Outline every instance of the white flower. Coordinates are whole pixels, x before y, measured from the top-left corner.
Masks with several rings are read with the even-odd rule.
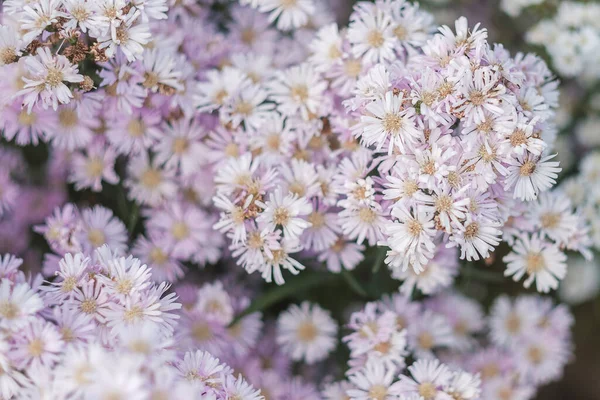
[[[71,90],[66,86],[64,82],[78,83],[83,81],[83,76],[79,74],[77,66],[72,65],[66,57],[61,55],[54,56],[47,47],[42,47],[37,50],[36,56],[30,56],[25,58],[26,73],[22,78],[25,83],[24,89],[17,93],[17,95],[24,95],[23,105],[27,107],[29,113],[37,102],[41,99],[43,108],[51,106],[55,111],[58,107],[58,104],[68,104],[73,97]]]
[[[379,98],[366,106],[367,115],[361,115],[361,123],[358,128],[362,141],[365,146],[375,145],[377,150],[381,150],[383,146],[387,143],[387,151],[389,155],[398,150],[404,153],[406,146],[416,142],[416,139],[420,137],[420,132],[416,129],[414,119],[415,112],[413,108],[409,107],[405,108],[403,104],[405,100],[402,93],[396,95],[388,91],[383,98]]]
[[[176,60],[169,50],[163,50],[154,48],[144,51],[142,62],[144,69],[143,75],[144,79],[142,85],[153,92],[158,92],[161,87],[167,86],[179,91],[185,90],[181,80],[181,72],[176,69],[177,65]]]
[[[111,260],[108,264],[109,270],[107,271],[109,278],[101,275],[100,279],[105,286],[107,291],[113,295],[123,299],[126,297],[142,291],[151,285],[150,276],[151,276],[149,268],[138,259],[131,256],[126,258],[122,257]]]
[[[0,328],[12,330],[21,328],[34,318],[35,314],[44,307],[44,303],[37,293],[35,293],[27,283],[20,283],[16,284],[7,279],[3,279],[0,283],[0,319]]]
[[[330,352],[336,347],[337,341],[336,337],[337,331],[337,325],[328,312],[324,310],[317,305],[304,302],[299,306],[293,305],[287,310],[279,316],[277,323],[278,330],[277,335],[277,343],[281,345],[284,352],[288,354],[295,360],[303,360],[308,364],[312,364],[327,357]]]
[[[257,221],[264,224],[265,228],[274,231],[277,226],[281,226],[286,238],[291,240],[298,239],[304,230],[312,224],[301,217],[308,216],[312,210],[311,204],[303,197],[298,197],[297,195],[289,193],[284,197],[282,190],[277,190],[273,193],[269,194],[269,198],[266,203],[256,201],[256,204],[263,208],[264,210],[257,219]]]
[[[86,251],[91,252],[102,245],[107,244],[116,252],[121,252],[126,249],[127,235],[127,231],[125,225],[118,218],[114,216],[111,210],[101,206],[97,205],[92,208],[83,210],[81,216],[82,225],[79,239]]]
[[[292,116],[299,112],[303,119],[307,120],[312,119],[313,115],[317,114],[320,106],[323,93],[327,86],[327,84],[307,62],[278,73],[277,79],[271,81],[269,86],[270,96],[278,105],[278,109],[286,116]]]
[[[64,0],[63,4],[66,10],[64,18],[68,21],[63,25],[65,29],[69,29],[74,30],[78,27],[85,34],[88,30],[93,33],[93,37],[97,35],[103,20],[97,16],[94,11],[94,3],[86,0]]]
[[[497,228],[502,225],[498,222],[484,218],[472,219],[471,214],[467,214],[467,218],[464,224],[457,225],[451,236],[451,241],[447,247],[451,247],[457,244],[461,247],[461,259],[467,259],[467,261],[478,260],[482,257],[487,258],[489,254],[500,242],[499,236],[503,233]]]
[[[23,43],[18,34],[12,27],[0,25],[0,66],[10,64],[16,61],[18,57],[22,54]]]
[[[125,184],[130,190],[128,196],[142,204],[148,204],[156,206],[163,202],[164,200],[173,198],[178,190],[173,178],[176,172],[172,169],[161,168],[155,160],[150,161],[146,153],[142,153],[138,156],[132,157],[128,164],[128,174],[129,178],[125,180]]]
[[[398,384],[399,393],[404,395],[417,394],[428,400],[433,400],[438,398],[438,393],[442,392],[442,387],[448,384],[452,376],[448,367],[436,360],[418,360],[412,365],[408,369],[412,377],[401,375]]]
[[[311,43],[310,47],[312,54],[310,58],[310,61],[318,71],[326,71],[332,67],[336,62],[341,60],[343,55],[342,46],[343,41],[338,29],[338,25],[334,23],[323,27],[316,33],[315,38]]]
[[[424,266],[433,256],[433,252],[435,248],[434,241],[435,233],[433,215],[417,208],[410,210],[403,205],[398,205],[392,209],[392,215],[396,220],[385,224],[384,230],[388,237],[386,244],[395,252],[399,254],[398,259],[391,265],[394,267],[400,267],[405,271],[410,265],[417,274],[424,270]]]
[[[526,235],[517,241],[513,247],[513,251],[502,259],[508,264],[504,276],[513,276],[513,280],[517,281],[522,278],[526,272],[528,276],[523,285],[527,288],[535,281],[537,290],[546,294],[551,289],[557,289],[559,281],[565,277],[567,269],[566,261],[567,257],[556,245],[543,241],[537,236],[530,237]]]
[[[277,28],[283,30],[288,30],[301,27],[307,24],[309,17],[316,11],[314,0],[257,0],[259,12],[270,12],[269,19],[270,23],[277,19]]]
[[[508,176],[506,177],[505,190],[509,190],[513,189],[514,193],[513,197],[528,201],[535,199],[539,193],[549,189],[556,183],[556,179],[561,169],[558,162],[554,161],[549,161],[557,155],[551,155],[540,158],[526,155],[522,156],[517,155],[516,157],[510,159],[508,169]]]
[[[62,0],[40,0],[31,5],[24,5],[20,21],[21,25],[21,29],[25,32],[23,39],[26,43],[29,43],[43,32],[47,26],[57,22],[59,17],[63,17],[66,15],[58,9],[62,5]]]
[[[386,12],[377,6],[366,2],[359,2],[355,7],[353,18],[350,23],[347,36],[352,48],[352,54],[356,57],[362,57],[367,63],[381,63],[384,61],[392,59],[394,55],[394,46],[397,40],[393,33],[393,27],[391,18]]]
[[[99,37],[100,48],[105,50],[106,57],[112,58],[116,54],[117,50],[121,50],[129,62],[135,61],[137,59],[141,59],[144,51],[144,45],[147,44],[151,37],[151,35],[148,24],[142,23],[136,23],[140,12],[132,9],[126,17],[116,26],[114,30],[109,30],[103,35]]]
[[[591,299],[595,298],[600,290],[600,275],[598,272],[598,264],[594,262],[591,263],[583,258],[579,257],[569,257],[568,264],[568,270],[566,275],[559,288],[559,292],[561,300],[569,304],[574,305],[580,304]]]
[[[113,185],[119,183],[119,178],[114,170],[114,166],[116,159],[116,155],[114,151],[111,147],[97,146],[89,146],[85,155],[79,152],[74,154],[71,163],[71,169],[68,180],[75,184],[76,190],[81,190],[89,187],[92,191],[99,192],[102,190],[102,180]]]
[[[354,387],[346,392],[349,397],[354,400],[370,400],[374,399],[383,400],[392,400],[397,399],[400,392],[400,382],[394,382],[395,374],[395,369],[391,368],[387,368],[383,362],[373,360],[368,362],[362,369],[349,376],[349,381]]]

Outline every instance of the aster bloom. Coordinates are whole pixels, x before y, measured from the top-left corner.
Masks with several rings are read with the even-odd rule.
[[[100,206],[95,206],[94,208],[83,210],[81,216],[82,224],[79,239],[85,249],[90,253],[95,249],[105,244],[107,244],[116,251],[119,252],[125,249],[125,244],[127,238],[125,225],[118,219],[114,217],[112,211]]]
[[[550,188],[555,182],[557,175],[561,170],[558,166],[560,162],[554,161],[548,161],[555,157],[554,154],[537,159],[530,157],[519,157],[512,159],[507,173],[506,184],[506,189],[514,188],[514,197],[526,200],[532,200],[536,198],[539,192],[542,192]]]
[[[348,32],[348,39],[352,47],[352,52],[355,57],[364,57],[365,61],[372,63],[391,59],[393,55],[393,49],[396,39],[393,34],[393,27],[391,18],[381,9],[362,1],[357,7],[350,24]]]
[[[99,48],[104,50],[108,57],[114,56],[119,49],[130,62],[135,60],[141,58],[143,51],[143,46],[148,42],[151,35],[146,24],[137,24],[136,21],[139,17],[141,11],[132,9],[127,15],[103,35],[99,39],[100,44]]]
[[[389,234],[388,244],[392,251],[398,253],[396,265],[404,270],[410,265],[417,273],[423,270],[423,265],[433,256],[434,242],[434,224],[431,218],[431,215],[419,210],[412,210],[402,207],[393,208],[392,214],[398,221],[387,224],[385,228],[387,236]]]
[[[119,178],[114,169],[114,165],[116,160],[116,156],[113,150],[109,148],[105,150],[98,146],[94,146],[88,150],[87,154],[78,153],[74,156],[71,166],[70,180],[74,183],[78,191],[88,187],[95,191],[102,191],[102,181],[112,184],[118,184]]]
[[[600,246],[599,200],[600,158],[593,153],[576,168],[579,172],[554,189],[560,168],[549,154],[566,154],[562,135],[573,99],[558,103],[559,84],[551,71],[578,74],[577,90],[589,85],[596,73],[577,64],[596,64],[595,6],[560,5],[560,15],[527,36],[547,47],[553,70],[539,57],[488,43],[486,30],[462,18],[436,30],[431,14],[404,0],[358,1],[350,11],[347,27],[332,23],[342,18],[334,3],[309,0],[240,0],[237,4],[211,1],[175,0],[5,0],[0,31],[0,132],[8,144],[0,147],[0,249],[20,256],[0,257],[0,398],[9,397],[249,400],[387,399],[420,400],[532,398],[541,385],[559,379],[572,353],[570,310],[538,295],[499,296],[487,316],[479,302],[452,289],[453,284],[479,278],[476,269],[503,261],[507,264],[505,274],[545,292],[555,288],[565,275],[567,250],[590,258]],[[319,363],[329,366],[333,353],[346,358],[335,385],[309,367]],[[578,135],[578,151],[594,145],[590,120]],[[574,266],[590,282],[574,284],[581,300],[595,292],[588,272]],[[49,252],[41,252],[30,225],[48,241]],[[596,97],[581,96],[585,111],[598,109]],[[343,304],[332,300],[333,289],[344,291]],[[338,323],[345,323],[347,332],[338,344]],[[504,260],[494,253],[500,245]]]
[[[3,26],[3,24],[0,28],[0,67],[15,62],[20,55],[22,54],[21,50],[23,46],[23,42],[13,28],[9,26]]]
[[[402,94],[396,96],[391,92],[387,92],[384,98],[377,100],[365,107],[369,114],[361,116],[362,129],[361,138],[367,146],[375,144],[377,150],[381,149],[387,141],[388,145],[388,153],[390,154],[395,150],[404,151],[405,147],[416,140],[420,135],[414,125],[414,110],[410,108],[402,110],[402,104],[404,100]]]
[[[291,240],[298,238],[304,229],[310,226],[309,222],[301,218],[309,214],[312,210],[312,206],[307,202],[305,198],[290,194],[284,196],[280,190],[270,195],[266,203],[256,203],[265,210],[256,221],[263,222],[266,228],[273,231],[276,227],[280,226],[283,230],[285,237]]]
[[[284,352],[289,353],[294,360],[305,360],[307,364],[312,364],[325,358],[335,347],[335,336],[337,333],[337,325],[327,312],[316,305],[312,305],[307,302],[303,302],[299,307],[294,305],[285,313],[280,315],[278,321],[278,330],[277,341],[282,347]]]
[[[277,79],[272,82],[269,88],[270,98],[278,104],[278,109],[285,115],[292,115],[299,111],[303,119],[312,119],[317,112],[322,95],[327,85],[314,70],[309,64],[305,63],[287,70],[278,74]]]
[[[353,387],[346,392],[352,398],[364,400],[375,397],[382,399],[390,399],[395,398],[400,394],[398,382],[394,382],[394,370],[386,368],[382,362],[373,361],[366,364],[364,368],[358,372],[350,376],[349,380]]]
[[[563,278],[566,274],[567,269],[566,262],[566,256],[554,245],[543,241],[537,236],[530,237],[524,236],[513,248],[513,252],[504,257],[503,261],[507,263],[506,276],[513,276],[514,281],[518,281],[526,272],[528,277],[524,282],[524,287],[529,287],[535,279],[537,291],[546,293],[551,289],[557,289],[559,280]]]
[[[0,324],[3,328],[14,329],[25,325],[30,321],[32,321],[35,314],[43,309],[44,304],[41,298],[35,291],[31,289],[30,285],[24,282],[16,284],[8,279],[3,279],[0,283],[0,313],[3,317]]]
[[[29,114],[37,102],[41,100],[41,105],[45,108],[52,107],[55,111],[58,107],[58,104],[67,104],[74,96],[69,88],[64,82],[78,83],[83,81],[83,76],[78,73],[77,67],[72,65],[66,57],[60,55],[56,56],[52,55],[49,49],[42,47],[37,52],[35,56],[27,57],[25,61],[26,75],[22,77],[25,84],[23,89],[16,94],[23,96],[23,105],[28,107],[27,108]]]
[[[292,28],[298,28],[304,26],[308,21],[308,17],[312,15],[316,10],[314,2],[311,0],[298,0],[291,2],[284,0],[260,0],[258,3],[258,8],[260,12],[270,12],[269,17],[270,22],[277,20],[277,28],[283,30],[289,30]]]

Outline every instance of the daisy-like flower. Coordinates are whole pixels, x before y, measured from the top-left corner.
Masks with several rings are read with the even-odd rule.
[[[23,95],[23,105],[27,107],[28,112],[31,113],[33,107],[37,102],[41,100],[43,108],[47,108],[51,106],[55,111],[58,107],[58,104],[67,104],[74,97],[69,87],[63,82],[77,83],[82,82],[85,78],[78,71],[77,66],[71,64],[65,56],[59,55],[53,55],[47,47],[42,47],[37,50],[36,56],[27,57],[24,62],[26,70],[26,74],[22,78],[25,83],[24,88],[16,95]]]
[[[398,150],[405,153],[405,146],[416,141],[421,133],[415,128],[414,119],[414,108],[408,108],[404,109],[403,104],[404,101],[402,93],[395,95],[390,91],[386,93],[384,98],[380,98],[366,106],[367,115],[361,115],[360,133],[361,139],[366,146],[376,145],[376,150],[380,150],[387,142],[388,146],[388,154]]]
[[[292,67],[278,74],[276,79],[269,84],[270,98],[278,104],[278,108],[285,116],[294,116],[298,111],[304,120],[313,119],[318,112],[323,93],[327,86],[326,82],[322,80],[318,73],[308,63],[304,63],[297,66]]]
[[[434,241],[435,233],[433,215],[417,209],[410,210],[404,206],[400,205],[392,209],[392,215],[396,220],[385,224],[384,228],[385,232],[388,236],[386,243],[391,249],[399,255],[394,263],[395,266],[400,267],[404,270],[410,265],[417,274],[424,269],[423,266],[434,256],[433,252],[435,248]]]
[[[308,364],[312,364],[318,361],[325,359],[328,355],[336,346],[337,325],[328,312],[324,310],[317,305],[304,302],[299,306],[293,305],[286,311],[279,316],[277,323],[278,328],[277,339],[277,343],[281,345],[284,351],[288,354],[295,360],[303,360]]]
[[[157,206],[165,200],[175,197],[177,187],[173,179],[175,174],[174,170],[161,167],[155,159],[151,161],[145,152],[133,158],[128,162],[128,179],[125,180],[125,186],[130,188],[129,197],[136,200],[141,204],[148,204],[153,206]]]
[[[34,39],[40,35],[48,26],[57,22],[59,17],[64,17],[66,14],[58,10],[62,4],[62,0],[40,0],[30,5],[26,3],[21,5],[23,6],[22,13],[20,20],[21,28],[25,33],[23,39],[26,43],[30,43]]]
[[[365,246],[354,243],[338,236],[335,242],[331,246],[320,253],[318,257],[318,262],[325,262],[328,270],[335,273],[339,273],[343,270],[352,270],[365,258],[363,253]]]
[[[467,218],[464,224],[457,225],[451,236],[451,242],[447,245],[451,247],[458,244],[461,250],[461,259],[467,259],[467,261],[478,260],[482,257],[484,259],[488,257],[490,253],[500,242],[499,236],[503,233],[498,228],[501,224],[498,222],[484,218],[472,219],[471,214],[467,214]]]
[[[484,109],[494,114],[503,114],[504,110],[499,106],[502,96],[506,92],[506,88],[499,82],[499,74],[487,66],[476,69],[473,73],[470,68],[465,68],[464,75],[458,86],[459,92],[463,95],[461,100],[454,105],[456,112],[464,112],[466,119],[478,124],[485,120]]]
[[[356,57],[360,57],[369,63],[380,63],[384,61],[392,59],[394,55],[394,46],[397,40],[393,33],[393,27],[392,20],[388,14],[382,9],[376,5],[365,2],[359,2],[355,7],[355,11],[349,26],[347,37],[351,45],[352,54]]]
[[[98,17],[94,11],[94,5],[86,0],[63,0],[63,5],[65,9],[64,17],[67,21],[63,25],[64,28],[74,30],[78,28],[84,33],[88,32],[88,29],[95,37],[98,33],[102,20]]]
[[[573,208],[571,202],[567,196],[559,191],[554,190],[552,191],[543,193],[538,197],[534,207],[531,207],[528,218],[536,227],[540,229],[540,234],[560,244],[566,244],[576,233],[578,221],[578,215],[572,212]]]
[[[106,137],[108,141],[119,154],[130,155],[136,155],[150,148],[161,134],[158,126],[161,120],[160,114],[155,111],[150,111],[142,110],[131,115],[120,113],[116,115],[114,121],[111,121],[106,131]]]
[[[195,98],[196,104],[201,112],[208,112],[220,107],[233,95],[246,86],[250,84],[251,81],[245,73],[236,68],[228,67],[224,67],[221,71],[211,70],[206,73],[206,80],[197,84],[198,92]]]
[[[116,155],[113,149],[98,145],[88,147],[86,155],[78,152],[74,154],[71,163],[71,170],[69,176],[69,181],[75,184],[76,191],[89,188],[93,191],[98,192],[102,190],[102,181],[112,184],[118,184],[119,178],[114,170],[114,166],[116,159]]]
[[[126,249],[127,235],[127,231],[125,226],[122,221],[115,217],[110,209],[98,205],[93,208],[83,210],[81,216],[82,224],[79,239],[85,249],[90,253],[95,249],[107,243],[113,249],[118,252],[122,252]]]
[[[490,337],[493,343],[505,347],[512,348],[518,344],[528,333],[533,331],[543,315],[538,303],[533,300],[532,296],[522,296],[513,301],[506,296],[501,296],[494,301],[491,308],[489,325],[491,329]]]
[[[524,235],[516,243],[513,247],[513,251],[502,259],[508,264],[504,276],[513,276],[513,280],[518,281],[527,273],[528,276],[523,285],[527,288],[535,281],[537,290],[544,293],[557,289],[559,281],[565,277],[567,271],[566,256],[556,245],[541,240],[539,236],[532,236]]]
[[[519,354],[521,356],[516,358],[516,369],[523,380],[532,382],[536,384],[545,384],[561,376],[563,368],[571,355],[571,351],[569,343],[562,338],[551,334],[533,334],[523,342],[519,344],[515,350],[515,354]]]
[[[274,22],[277,18],[277,28],[281,30],[289,30],[293,28],[299,28],[307,24],[311,15],[315,12],[316,8],[313,0],[295,0],[291,1],[287,0],[258,0],[258,8],[260,12],[270,12],[269,18],[269,22]]]
[[[400,380],[397,385],[399,393],[404,395],[417,394],[426,400],[436,400],[441,397],[439,393],[443,393],[443,387],[449,384],[452,377],[452,375],[448,367],[437,360],[417,360],[414,364],[407,368],[412,376],[400,375]]]
[[[312,210],[312,205],[303,197],[298,197],[297,195],[289,193],[284,197],[283,191],[277,190],[273,193],[269,194],[269,198],[265,203],[256,201],[256,204],[264,209],[256,221],[264,224],[265,228],[274,231],[277,227],[281,227],[286,238],[290,240],[298,239],[304,230],[312,224],[302,218],[310,214]]]
[[[185,269],[181,263],[173,257],[172,251],[166,246],[161,245],[158,240],[152,237],[148,238],[140,236],[136,241],[131,251],[134,256],[140,259],[143,263],[148,265],[152,270],[152,280],[156,282],[164,282],[162,281],[174,282],[183,277]]]
[[[37,312],[41,311],[44,306],[43,301],[35,291],[31,289],[28,283],[20,283],[16,284],[8,279],[3,279],[0,283],[0,317],[0,327],[6,329],[12,330],[17,329],[25,325],[29,322],[34,320]]]
[[[318,71],[326,71],[332,67],[336,62],[341,60],[343,55],[342,46],[343,40],[338,30],[338,26],[334,23],[323,27],[316,33],[315,38],[311,43],[310,48],[312,53],[310,60]]]
[[[9,64],[14,63],[22,53],[21,51],[23,46],[22,40],[16,31],[12,27],[8,26],[0,25],[0,67]]]
[[[199,381],[205,384],[221,384],[223,373],[228,371],[229,367],[221,363],[219,359],[214,357],[208,353],[198,350],[199,351],[185,353],[183,360],[179,362],[176,366],[181,376],[189,381]]]
[[[204,316],[209,319],[217,321],[224,325],[228,325],[233,320],[234,312],[232,304],[232,300],[228,292],[224,290],[222,282],[218,281],[213,284],[204,284],[198,291],[198,299],[194,307],[194,310],[199,312]]]
[[[367,362],[364,368],[349,376],[349,381],[354,387],[345,391],[350,398],[358,400],[369,400],[373,399],[388,400],[397,399],[400,393],[400,382],[394,382],[395,374],[395,370],[391,368],[387,368],[383,362],[374,360]]]
[[[149,268],[138,259],[131,256],[126,258],[122,257],[111,260],[108,264],[108,277],[102,276],[100,278],[101,282],[105,285],[107,292],[122,299],[126,297],[142,291],[151,285]]]
[[[418,357],[432,359],[434,348],[445,347],[451,348],[456,345],[456,340],[453,334],[452,327],[446,317],[427,309],[419,318],[415,318],[412,324],[407,324],[409,348]]]
[[[153,147],[156,152],[156,160],[157,164],[162,165],[167,169],[179,168],[184,176],[189,176],[197,170],[203,161],[203,156],[206,152],[205,146],[201,142],[201,138],[205,135],[200,124],[194,118],[188,119],[184,118],[165,126],[163,132],[157,139],[157,143]]]
[[[561,169],[558,161],[549,161],[557,155],[544,156],[540,158],[527,155],[521,156],[517,155],[516,157],[510,158],[505,186],[505,190],[513,190],[515,198],[527,201],[535,199],[539,193],[548,190],[552,185],[556,183],[556,179]]]
[[[147,44],[151,36],[148,24],[140,23],[136,22],[141,12],[132,10],[123,19],[119,21],[118,25],[114,25],[114,29],[109,30],[103,35],[98,38],[100,44],[99,48],[104,49],[106,56],[111,58],[120,50],[125,56],[129,62],[135,61],[137,59],[141,59],[144,51],[144,45]]]
[[[441,291],[451,286],[454,281],[454,277],[458,274],[458,265],[456,252],[438,248],[435,257],[426,264],[421,267],[423,268],[419,273],[415,272],[414,268],[399,269],[397,268],[392,270],[392,277],[404,281],[400,288],[400,292],[408,296],[410,296],[415,288],[419,290],[424,294],[433,294]]]
[[[181,78],[181,72],[176,69],[176,61],[173,55],[166,51],[162,51],[158,49],[145,50],[142,61],[144,70],[143,75],[144,80],[141,85],[153,92],[159,92],[167,94],[172,90],[182,91],[184,88],[180,82]]]
[[[82,253],[78,253],[74,256],[68,252],[59,263],[59,269],[56,273],[62,280],[58,282],[52,282],[50,287],[45,287],[53,302],[60,303],[68,298],[72,297],[79,285],[81,284],[90,261],[90,257],[84,257]]]
[[[304,265],[289,255],[303,250],[301,244],[295,240],[287,240],[283,238],[280,243],[277,243],[274,248],[270,249],[263,247],[263,252],[267,253],[263,263],[247,266],[246,267],[249,273],[259,270],[264,280],[270,283],[275,278],[276,284],[281,285],[285,283],[282,273],[281,268],[287,270],[294,275],[298,275],[300,271],[305,269]]]
[[[23,369],[28,367],[32,368],[43,367],[52,367],[59,359],[64,343],[59,332],[52,323],[38,319],[33,321],[20,331],[18,336],[15,339],[14,350],[9,354],[16,367]]]
[[[444,392],[451,396],[454,399],[461,399],[465,400],[478,399],[481,393],[481,380],[479,375],[474,375],[463,371],[453,372],[453,375],[449,383],[444,388]]]
[[[237,378],[232,375],[226,375],[226,376],[222,384],[227,398],[243,400],[262,400],[265,398],[261,394],[261,390],[255,388],[251,385],[239,374]]]
[[[242,122],[247,131],[254,131],[259,128],[263,121],[271,116],[275,105],[264,101],[268,98],[268,92],[259,85],[251,84],[241,89],[235,94],[230,97],[221,110],[221,118],[224,123],[229,123],[236,129]]]

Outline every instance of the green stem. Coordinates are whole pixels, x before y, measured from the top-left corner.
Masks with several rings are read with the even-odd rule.
[[[245,310],[235,317],[229,327],[233,326],[244,317],[255,312],[262,311],[279,302],[287,298],[292,297],[299,292],[317,287],[326,284],[337,276],[331,273],[317,273],[303,272],[298,277],[290,278],[284,285],[274,287],[255,299]]]

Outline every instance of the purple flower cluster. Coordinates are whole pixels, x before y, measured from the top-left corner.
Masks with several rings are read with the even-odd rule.
[[[487,30],[460,17],[453,26],[436,27],[433,15],[404,0],[358,1],[346,26],[338,26],[328,0],[5,0],[0,16],[0,252],[0,311],[0,399],[54,399],[361,400],[528,400],[541,385],[559,379],[571,353],[571,314],[566,308],[538,295],[496,298],[489,312],[452,286],[467,266],[506,263],[504,275],[544,293],[557,289],[567,272],[567,253],[580,253],[587,261],[600,246],[597,190],[588,196],[582,186],[600,180],[600,158],[593,153],[582,162],[580,175],[556,185],[560,169],[555,150],[559,84],[543,60],[534,54],[512,54],[500,44],[490,45]],[[379,299],[384,292],[364,289],[349,271],[368,272],[374,286],[382,264],[400,284],[399,293],[386,294],[378,301],[328,308],[285,280],[300,273],[325,285],[340,277],[366,299]],[[266,306],[288,298],[296,300],[279,309]],[[280,286],[260,298],[270,282]]]

